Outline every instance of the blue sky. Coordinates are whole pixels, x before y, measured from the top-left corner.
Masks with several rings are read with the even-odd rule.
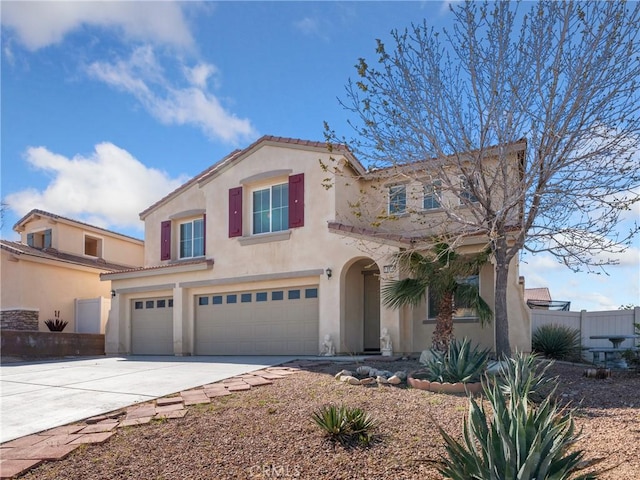
[[[392,28],[402,29],[425,18],[436,27],[451,25],[447,2],[81,2],[2,2],[1,196],[9,206],[2,227],[2,238],[17,239],[12,227],[21,216],[35,207],[142,238],[143,232],[138,213],[189,178],[211,165],[235,148],[243,148],[262,135],[267,134],[323,141],[323,120],[347,135],[346,113],[337,103],[359,57],[375,58],[375,39],[388,40]],[[620,265],[607,268],[608,275],[575,274],[545,255],[525,256],[521,271],[528,287],[549,287],[554,300],[571,300],[573,310],[614,309],[624,304],[640,304],[640,244],[637,240],[632,249],[619,257]],[[640,212],[637,207],[628,217],[638,219]]]

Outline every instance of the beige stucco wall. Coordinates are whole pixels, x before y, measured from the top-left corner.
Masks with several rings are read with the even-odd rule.
[[[99,271],[88,268],[57,264],[55,262],[31,260],[26,256],[17,257],[2,249],[1,259],[0,282],[0,306],[1,310],[18,309],[39,309],[39,331],[49,331],[44,322],[48,319],[54,319],[54,311],[59,310],[61,319],[69,322],[64,332],[75,332],[75,299],[105,297],[107,300],[110,296],[110,282],[100,282]]]
[[[126,353],[130,352],[131,300],[167,296],[174,296],[174,354],[193,353],[194,299],[196,295],[231,291],[319,284],[319,340],[329,333],[340,352],[352,351],[343,340],[359,329],[362,316],[361,299],[356,285],[347,296],[348,283],[358,284],[360,277],[348,268],[364,257],[377,264],[380,269],[391,262],[389,256],[399,248],[393,245],[382,245],[331,232],[327,228],[329,222],[340,220],[342,213],[349,210],[348,202],[356,201],[361,184],[359,180],[343,176],[336,178],[333,187],[328,189],[322,186],[328,174],[320,167],[319,159],[331,165],[328,153],[320,149],[265,143],[206,181],[190,185],[174,197],[167,198],[145,215],[145,266],[171,266],[130,274],[107,275],[117,293],[113,302],[107,329],[106,348],[108,353]],[[305,225],[301,228],[292,228],[285,234],[251,235],[251,190],[286,181],[288,176],[305,173]],[[396,352],[417,352],[429,345],[432,326],[422,324],[427,309],[388,309],[381,305],[380,326],[388,329]],[[206,211],[206,258],[215,262],[211,268],[187,271],[176,261],[178,244],[177,223],[200,216]],[[228,213],[229,189],[243,186],[243,237],[228,238]],[[160,245],[161,221],[174,220],[171,261],[160,261]],[[493,348],[493,327],[481,329],[475,324],[457,326],[457,333],[470,336],[482,344]],[[493,303],[493,269],[486,265],[481,276],[482,295],[489,303]],[[526,343],[527,333],[515,333],[515,329],[525,326],[527,322],[515,320],[512,335],[515,342]],[[519,298],[510,300],[510,312],[522,315]],[[332,278],[327,278],[326,268],[333,270]],[[516,289],[518,273],[513,271]],[[346,174],[351,170],[343,165]]]

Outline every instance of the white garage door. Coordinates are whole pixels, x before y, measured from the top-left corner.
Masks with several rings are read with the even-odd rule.
[[[196,296],[195,343],[195,353],[199,355],[271,355],[318,354],[318,286],[302,286],[268,290],[229,292],[222,294]]]
[[[173,355],[173,300],[169,297],[132,300],[131,339],[131,350],[133,354],[146,355]]]

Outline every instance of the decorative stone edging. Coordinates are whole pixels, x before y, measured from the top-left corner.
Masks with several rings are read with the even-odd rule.
[[[392,372],[387,370],[382,370],[368,366],[364,365],[357,368],[355,372],[348,370],[342,370],[335,375],[335,379],[352,385],[399,385],[407,380],[407,374],[403,371]]]
[[[444,382],[444,383],[416,378],[413,376],[418,372],[411,372],[407,378],[407,383],[414,388],[439,393],[468,393],[477,394],[482,391],[482,386],[481,382],[464,383],[460,382],[454,383]]]

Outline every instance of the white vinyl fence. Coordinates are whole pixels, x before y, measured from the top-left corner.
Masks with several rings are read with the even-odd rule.
[[[591,356],[586,350],[590,348],[601,347],[611,347],[611,343],[606,339],[593,340],[590,336],[609,335],[631,335],[635,334],[634,323],[640,324],[640,306],[633,310],[621,310],[590,312],[553,311],[538,309],[532,309],[532,334],[539,326],[550,324],[562,325],[579,330],[581,334],[581,342],[587,359],[591,361]],[[640,340],[626,339],[620,347],[632,347]]]

